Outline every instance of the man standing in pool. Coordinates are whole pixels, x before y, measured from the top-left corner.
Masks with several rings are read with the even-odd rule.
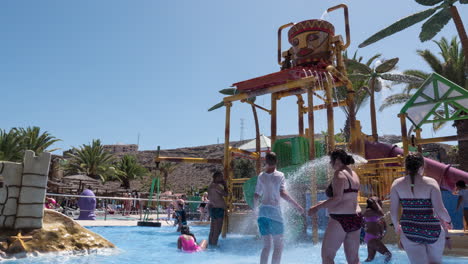
[[[209,247],[216,247],[218,242],[219,236],[222,229],[224,216],[226,205],[224,198],[228,195],[227,186],[222,174],[220,171],[216,171],[213,175],[213,179],[212,183],[208,186],[208,198],[209,202],[208,204],[209,212],[211,219],[210,231],[209,236]]]
[[[273,151],[265,155],[266,163],[265,170],[258,176],[256,188],[254,196],[254,211],[258,213],[258,226],[264,242],[264,246],[261,253],[260,264],[267,264],[272,241],[274,246],[271,264],[280,264],[283,247],[283,238],[284,228],[280,205],[280,198],[284,199],[296,207],[297,210],[302,214],[304,214],[304,209],[293,199],[289,195],[285,189],[285,178],[283,173],[276,170],[277,157]],[[258,207],[259,203],[262,204]]]

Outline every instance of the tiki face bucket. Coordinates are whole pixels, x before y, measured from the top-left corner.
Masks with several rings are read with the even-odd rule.
[[[342,4],[329,8],[326,12],[331,12],[338,9],[344,9],[346,37],[346,43],[342,43],[342,36],[335,37],[335,30],[333,25],[326,21],[317,19],[307,20],[295,24],[290,23],[280,26],[278,30],[278,63],[284,70],[296,66],[314,66],[319,68],[323,68],[334,63],[333,52],[338,53],[346,49],[350,44],[350,34],[348,18],[348,10],[346,4]],[[288,33],[288,40],[292,46],[288,51],[282,52],[281,47],[281,38],[282,30],[291,27]],[[282,61],[282,56],[286,60]],[[342,44],[337,45],[338,42]]]
[[[308,20],[297,23],[288,31],[288,40],[292,47],[292,64],[295,66],[300,66],[315,65],[321,62],[330,65],[332,61],[331,56],[332,50],[331,41],[335,32],[334,26],[330,23],[323,20],[317,20]]]

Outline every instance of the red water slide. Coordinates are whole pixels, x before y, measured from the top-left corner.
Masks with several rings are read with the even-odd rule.
[[[429,158],[425,158],[425,174],[437,180],[440,186],[446,189],[453,190],[457,181],[463,180],[468,184],[468,172],[463,171],[452,167],[449,165],[443,163],[437,162]],[[403,155],[403,149],[388,144],[376,142],[372,142],[366,141],[365,146],[366,151],[365,154],[365,158],[368,159],[386,158],[395,157],[398,155]]]

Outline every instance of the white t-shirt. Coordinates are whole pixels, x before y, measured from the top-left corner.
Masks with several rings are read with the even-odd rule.
[[[262,197],[261,202],[262,205],[279,206],[280,202],[280,191],[285,189],[285,178],[283,173],[276,170],[271,174],[263,172],[258,176],[256,188],[254,192]]]
[[[464,209],[468,209],[468,189],[461,189],[463,190],[459,190],[458,195],[463,197],[463,201],[462,204]]]

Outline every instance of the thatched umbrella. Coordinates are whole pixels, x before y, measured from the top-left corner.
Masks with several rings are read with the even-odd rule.
[[[79,185],[78,194],[83,189],[82,186],[82,182],[95,183],[99,183],[99,181],[86,175],[70,175],[72,176],[67,176],[63,177],[63,180],[66,181],[79,181]]]

